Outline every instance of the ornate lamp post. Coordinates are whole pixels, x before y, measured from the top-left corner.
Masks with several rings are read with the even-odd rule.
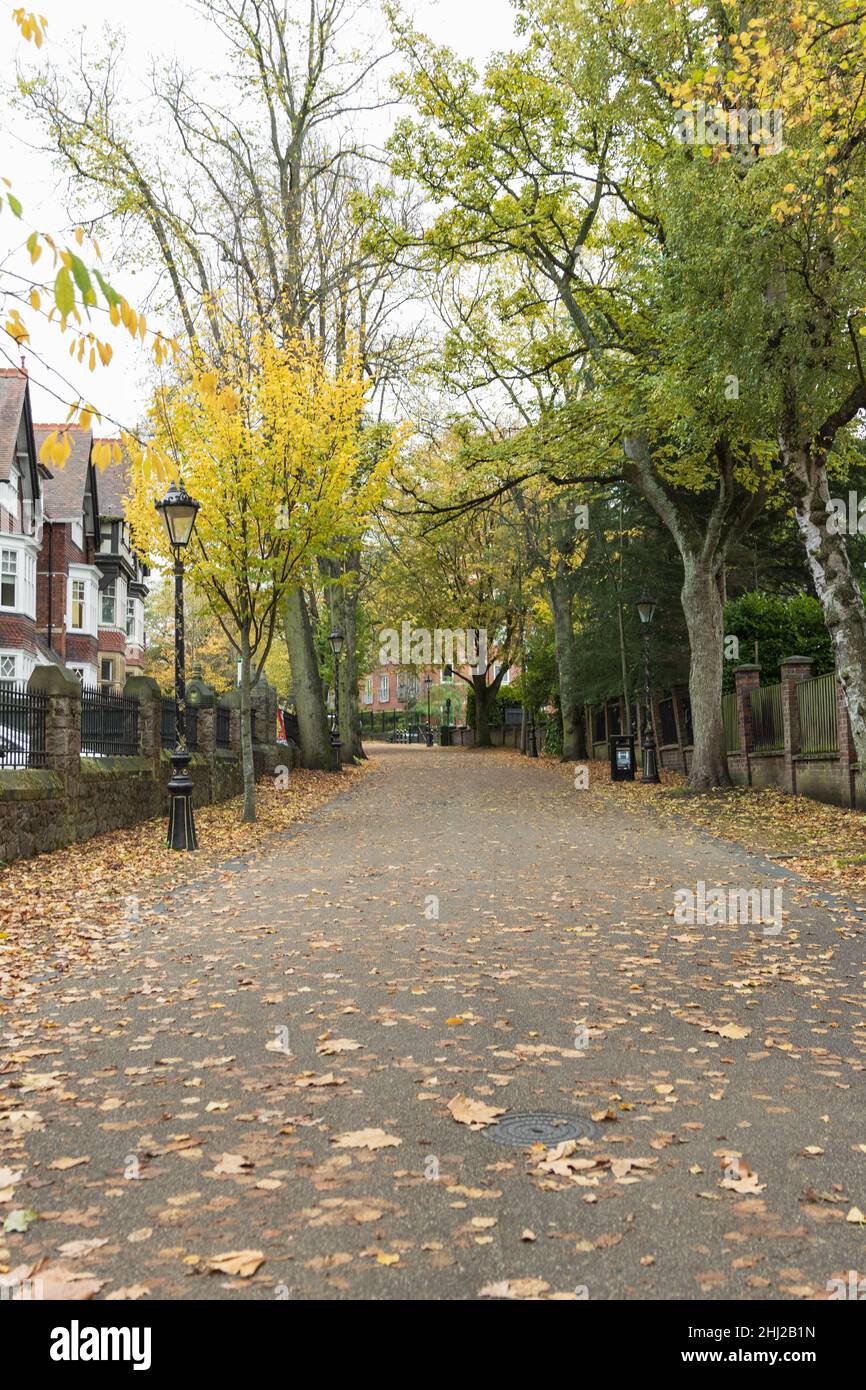
[[[637,601],[636,606],[642,625],[644,641],[645,711],[645,720],[643,734],[643,783],[660,783],[658,768],[655,739],[651,714],[651,687],[649,641],[649,630],[656,608],[656,601],[644,593]]]
[[[335,770],[339,772],[342,770],[340,728],[339,675],[339,661],[344,639],[343,635],[336,630],[332,630],[328,638],[334,657],[334,689],[335,705],[334,724],[331,739],[331,743],[334,754]]]
[[[164,521],[174,557],[175,603],[175,707],[176,745],[171,755],[172,774],[168,783],[169,799],[168,846],[176,850],[196,850],[197,844],[192,805],[193,784],[188,772],[190,758],[186,738],[185,659],[183,585],[184,570],[183,553],[191,538],[200,504],[191,498],[181,482],[172,482],[166,496],[155,504]]]
[[[424,683],[427,696],[427,721],[425,737],[426,746],[433,747],[433,739],[431,721],[431,689],[433,682],[431,675],[428,672],[424,679]]]

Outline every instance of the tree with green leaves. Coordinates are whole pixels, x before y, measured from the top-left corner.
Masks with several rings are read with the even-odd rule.
[[[552,287],[568,318],[571,334],[562,356],[592,387],[547,421],[532,444],[553,477],[579,482],[587,465],[572,467],[576,440],[592,439],[593,476],[624,477],[640,491],[673,536],[683,564],[682,602],[690,637],[695,751],[690,780],[696,787],[725,784],[728,776],[720,703],[726,555],[760,511],[767,493],[768,448],[746,428],[723,393],[723,375],[704,370],[704,381],[685,390],[681,341],[659,311],[670,302],[677,271],[669,262],[670,225],[682,216],[688,193],[669,194],[673,173],[690,158],[673,130],[674,102],[652,77],[665,66],[691,67],[691,43],[700,38],[675,6],[633,33],[632,6],[608,8],[602,3],[572,8],[558,30],[551,7],[529,0],[520,9],[527,40],[524,49],[492,58],[480,79],[472,66],[429,42],[395,14],[395,35],[409,65],[399,89],[419,114],[400,122],[391,146],[397,175],[416,178],[439,210],[420,248],[435,265],[480,265],[519,256]]]

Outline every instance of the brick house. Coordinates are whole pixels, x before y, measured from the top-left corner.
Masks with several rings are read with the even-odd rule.
[[[34,434],[27,375],[19,369],[0,369],[0,682],[22,682],[28,679],[34,667],[52,659],[37,635],[37,563],[43,536],[42,487],[48,471],[39,464]]]
[[[65,430],[71,448],[65,467],[56,469],[43,480],[44,528],[38,563],[37,586],[37,633],[54,658],[75,671],[87,687],[97,683],[98,617],[98,594],[101,575],[96,560],[100,539],[99,512],[96,472],[91,461],[92,432],[75,425],[37,424],[34,430],[37,451],[54,430]]]
[[[130,489],[129,463],[125,456],[122,462],[108,467],[99,476],[100,529],[101,537],[97,560],[101,574],[98,643],[99,683],[105,688],[122,687],[127,676],[142,674],[145,642],[144,623],[144,603],[147,590],[146,580],[148,573],[131,544],[129,523],[126,519],[124,501]]]
[[[1,369],[0,374],[0,683],[26,682],[36,665],[65,664],[77,673],[85,685],[112,689],[123,685],[127,675],[142,672],[144,651],[144,605],[147,571],[132,548],[123,503],[128,487],[128,462],[111,466],[99,477],[92,461],[93,434],[77,425],[33,424],[27,373],[22,369]],[[54,429],[66,432],[71,452],[63,468],[48,468],[39,461],[40,446]]]
[[[410,704],[416,704],[422,699],[423,685],[423,673],[414,668],[410,669],[393,665],[378,665],[359,682],[359,704],[362,712],[405,711]],[[439,672],[431,671],[434,682],[438,684],[442,678]]]
[[[454,708],[462,707],[468,686],[453,675],[447,680],[443,669],[399,666],[391,664],[377,666],[359,681],[359,709],[365,713],[377,713],[381,711],[404,711],[411,705],[426,710],[426,690],[424,679],[428,673],[432,677],[433,687],[444,686],[451,697]],[[502,692],[504,695],[508,685],[519,673],[519,667],[511,666],[502,681]],[[461,666],[458,670],[465,675],[471,674],[469,666]],[[495,663],[491,671],[494,676],[498,673],[499,666]]]

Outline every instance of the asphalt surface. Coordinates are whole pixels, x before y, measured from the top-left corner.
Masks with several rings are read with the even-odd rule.
[[[0,1212],[34,1211],[25,1231],[0,1231],[1,1262],[67,1288],[92,1282],[96,1297],[311,1299],[465,1299],[503,1295],[605,1299],[826,1299],[829,1281],[866,1268],[866,1143],[863,925],[858,913],[754,855],[622,804],[603,790],[577,791],[559,771],[509,753],[374,746],[375,770],[288,840],[206,878],[119,931],[105,964],[73,971],[16,1020],[5,1019],[0,1077],[0,1165],[19,1174]],[[540,1112],[591,1122],[590,1137],[551,1160],[548,1148],[510,1147],[456,1119],[447,1106],[459,1096],[511,1115]],[[782,931],[768,935],[760,923],[682,924],[673,917],[676,889],[782,887]],[[348,1147],[342,1137],[382,1130],[385,1147]],[[237,1275],[211,1265],[237,1251],[253,1252]]]

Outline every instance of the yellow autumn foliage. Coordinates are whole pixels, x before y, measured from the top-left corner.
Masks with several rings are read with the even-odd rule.
[[[312,558],[358,536],[381,493],[399,440],[367,465],[362,448],[365,389],[357,357],[350,351],[340,371],[330,371],[315,348],[299,340],[283,345],[263,331],[249,343],[230,339],[219,365],[182,359],[171,381],[156,394],[151,410],[152,446],[169,458],[190,494],[200,503],[194,541],[187,556],[192,584],[205,593],[234,634],[249,624],[252,649],[266,650],[275,609]],[[134,485],[130,514],[136,546],[152,565],[169,562],[168,538],[154,504],[165,492],[165,479],[148,464],[133,441],[125,441],[134,461]]]

